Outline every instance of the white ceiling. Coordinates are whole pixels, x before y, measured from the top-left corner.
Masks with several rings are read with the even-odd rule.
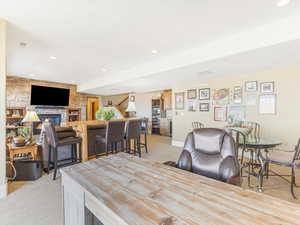
[[[274,50],[283,51],[281,55],[286,55],[290,52],[284,46],[293,48],[298,47],[298,42],[293,40],[300,38],[299,23],[300,1],[292,0],[288,6],[280,8],[276,6],[277,0],[228,0],[224,1],[216,0],[153,0],[149,1],[141,0],[45,0],[41,1],[37,0],[20,1],[16,0],[0,0],[0,16],[8,21],[8,74],[12,75],[45,80],[69,83],[74,82],[79,85],[80,91],[102,94],[114,94],[123,92],[156,90],[160,88],[170,88],[178,83],[182,82],[180,74],[198,78],[197,72],[210,69],[215,76],[227,72],[247,72],[251,69],[268,66],[269,61],[262,57],[258,60],[257,54],[272,56],[269,52]],[[229,62],[236,55],[245,60],[239,60],[241,68],[235,69],[234,64],[226,65],[232,69],[223,68],[224,61]],[[158,54],[151,54],[152,49],[158,49]],[[253,49],[255,59],[248,56]],[[27,43],[26,47],[19,46],[21,41]],[[55,55],[56,61],[49,58]],[[295,58],[300,54],[295,51]],[[246,57],[241,57],[243,51]],[[250,58],[252,65],[248,65]],[[286,63],[290,62],[285,57]],[[267,47],[276,45],[279,47]],[[174,79],[169,81],[170,76]],[[188,52],[189,57],[185,57]],[[106,69],[105,73],[102,68]]]

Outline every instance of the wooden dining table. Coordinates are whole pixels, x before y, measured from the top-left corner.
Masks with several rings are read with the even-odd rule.
[[[93,225],[97,224],[110,225],[235,225],[243,225],[300,224],[300,205],[285,201],[260,193],[244,189],[182,170],[164,165],[158,162],[143,159],[124,153],[113,155],[93,160],[62,169],[62,176],[64,211],[64,225]]]

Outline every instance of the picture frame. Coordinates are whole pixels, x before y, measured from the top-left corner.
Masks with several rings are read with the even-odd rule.
[[[210,100],[210,88],[202,88],[204,89],[199,89],[199,100]]]
[[[275,85],[275,83],[273,82],[264,82],[260,84],[260,92],[263,94],[270,93],[274,93]]]
[[[185,106],[185,92],[178,92],[180,93],[175,93],[175,109],[178,110],[184,110]]]
[[[242,105],[238,106],[234,105],[228,108],[228,112],[227,119],[229,125],[232,125],[240,123],[240,121],[246,121],[246,106]]]
[[[227,107],[225,106],[216,106],[218,107],[214,107],[214,121],[222,122],[226,122],[227,120]]]
[[[230,100],[230,89],[228,88],[223,88],[221,89],[214,89],[213,94],[213,104],[216,105],[228,105]]]
[[[233,103],[236,104],[242,104],[243,100],[243,90],[242,86],[235,86],[233,89]]]
[[[208,103],[200,103],[199,106],[199,111],[202,112],[209,112],[210,104]]]
[[[197,97],[197,89],[191,89],[187,91],[187,99],[196,99]]]
[[[188,101],[187,107],[188,105],[188,111],[191,112],[195,112],[197,109],[196,110],[197,106],[196,108],[196,103],[197,102],[193,101],[189,100],[191,101]]]
[[[258,88],[257,85],[258,87],[258,82],[256,81],[249,81],[245,82],[245,91],[248,92],[256,92]]]
[[[277,98],[276,94],[263,94],[259,96],[259,114],[266,115],[275,115],[277,112]]]

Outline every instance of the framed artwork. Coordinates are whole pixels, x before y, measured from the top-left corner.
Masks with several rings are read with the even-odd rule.
[[[246,96],[246,105],[256,105],[257,103],[257,94],[255,93],[247,93]]]
[[[228,118],[227,116],[228,124],[231,125],[238,124],[239,121],[246,121],[246,106],[230,106],[228,112]]]
[[[245,91],[248,92],[256,92],[257,90],[258,82],[256,81],[249,81],[245,82]]]
[[[199,89],[199,100],[210,100],[210,88],[205,88],[203,89]]]
[[[175,93],[175,109],[178,110],[184,110],[184,105],[185,107],[184,103],[185,93],[183,92],[179,92],[181,93]]]
[[[199,106],[199,111],[202,112],[208,112],[209,110],[209,103],[200,103]]]
[[[227,121],[227,107],[214,107],[214,120],[217,121],[223,122]]]
[[[196,102],[194,101],[188,101],[188,111],[193,112],[197,111],[196,110]]]
[[[187,93],[187,99],[196,99],[197,97],[197,89],[190,89],[192,90],[188,90]]]
[[[262,114],[276,114],[276,95],[274,94],[264,94],[259,96],[259,113]]]
[[[215,89],[213,95],[213,99],[214,105],[225,105],[229,104],[229,102],[230,90],[227,88],[223,88],[225,89]]]
[[[241,86],[235,86],[233,90],[233,103],[236,104],[242,104],[243,96],[243,91]]]
[[[260,90],[262,94],[269,93],[274,93],[274,86],[275,86],[274,82],[264,82],[260,84]]]

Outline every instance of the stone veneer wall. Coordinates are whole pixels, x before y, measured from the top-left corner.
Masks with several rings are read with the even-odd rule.
[[[77,93],[77,86],[75,85],[44,81],[22,78],[18,77],[8,76],[6,82],[6,101],[7,107],[22,107],[31,108],[30,103],[31,85],[36,85],[53,87],[70,89],[70,101],[69,107],[81,108],[81,120],[86,120],[86,109],[87,101],[88,97],[94,97],[96,96],[82,93]],[[64,109],[35,109],[40,114],[62,114],[62,123],[67,122],[66,113]]]

